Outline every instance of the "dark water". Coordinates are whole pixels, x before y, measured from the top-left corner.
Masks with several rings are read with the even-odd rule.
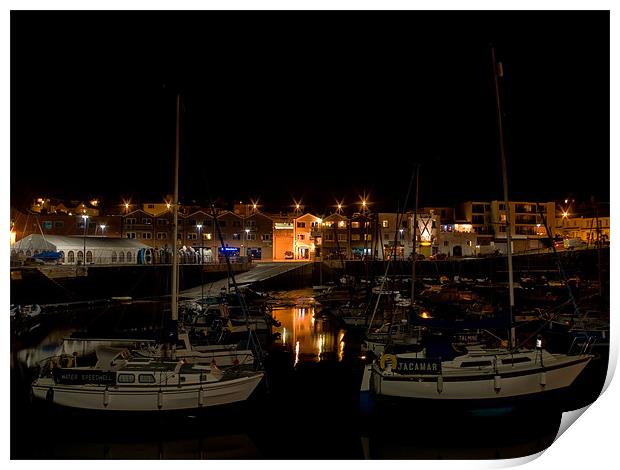
[[[521,457],[544,450],[554,441],[561,418],[561,409],[552,407],[491,410],[483,414],[456,413],[425,409],[411,403],[383,404],[372,409],[360,408],[359,395],[362,367],[359,357],[360,336],[344,330],[327,319],[316,318],[310,300],[311,290],[280,293],[280,297],[296,301],[297,306],[276,308],[273,315],[281,321],[280,340],[268,346],[267,377],[246,403],[202,411],[200,415],[186,414],[166,415],[155,413],[146,416],[95,414],[48,408],[42,404],[29,402],[28,387],[35,361],[57,353],[64,337],[96,321],[103,325],[137,324],[147,318],[155,324],[161,321],[162,305],[145,304],[98,310],[48,326],[44,338],[34,344],[13,343],[11,377],[11,459],[402,459],[489,459]],[[603,368],[600,363],[576,385],[574,398],[567,408],[579,408],[594,399]]]

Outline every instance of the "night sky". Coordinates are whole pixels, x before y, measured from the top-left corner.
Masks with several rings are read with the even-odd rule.
[[[291,204],[294,198],[319,211],[341,199],[352,213],[364,191],[377,209],[394,210],[403,205],[415,163],[420,163],[420,205],[443,205],[468,200],[503,199],[490,46],[493,42],[504,69],[502,95],[511,200],[558,200],[568,196],[609,202],[610,171],[609,132],[609,16],[607,12],[489,12],[279,13],[153,12],[121,13],[11,12],[11,201],[19,205],[38,195],[75,199],[99,197],[111,205],[130,197],[156,200],[173,190],[175,93],[183,95],[180,192],[183,200],[219,198],[226,201],[257,199],[268,208]]]

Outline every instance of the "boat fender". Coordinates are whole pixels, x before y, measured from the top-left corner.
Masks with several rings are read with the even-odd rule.
[[[382,370],[385,370],[387,366],[386,362],[389,361],[390,370],[396,368],[397,362],[397,358],[395,355],[391,354],[383,354],[380,359],[379,365]]]
[[[53,388],[49,388],[46,394],[46,401],[50,403],[53,403],[54,399],[54,392]]]
[[[442,393],[443,389],[443,376],[441,375],[440,374],[437,378],[437,391],[440,395]]]
[[[198,403],[200,407],[204,406],[204,389],[201,387],[200,386],[198,398]]]
[[[103,403],[104,407],[107,407],[109,403],[109,391],[107,385],[106,388],[104,390],[103,399]]]
[[[163,406],[163,393],[161,389],[158,391],[157,402],[158,409],[161,409]]]
[[[494,378],[494,389],[497,393],[498,392],[501,390],[501,376],[497,375],[495,375]]]
[[[540,375],[540,381],[539,379],[540,386],[544,388],[546,385],[546,372],[541,372]]]

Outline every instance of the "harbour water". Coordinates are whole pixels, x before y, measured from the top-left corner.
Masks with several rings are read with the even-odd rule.
[[[149,318],[154,327],[159,322],[164,305],[149,303],[90,310],[68,321],[66,317],[49,326],[44,336],[33,344],[12,344],[11,390],[11,459],[407,459],[491,459],[521,457],[544,450],[554,441],[563,411],[554,407],[523,409],[502,408],[479,414],[430,412],[412,404],[399,404],[373,409],[360,408],[359,393],[363,364],[360,358],[360,334],[345,330],[331,319],[315,315],[311,289],[272,293],[282,302],[271,313],[282,324],[272,332],[280,334],[267,348],[266,378],[248,401],[239,405],[210,409],[201,414],[162,415],[156,413],[145,416],[93,414],[48,408],[30,400],[29,385],[37,361],[58,352],[64,338],[96,321],[103,325],[137,322],[137,318]],[[582,401],[595,399],[582,393],[575,397],[574,408]],[[596,388],[589,381],[588,394]]]

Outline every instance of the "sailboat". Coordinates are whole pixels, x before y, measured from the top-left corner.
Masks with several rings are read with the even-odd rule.
[[[455,403],[468,406],[510,404],[522,399],[533,399],[550,398],[567,389],[581,373],[594,356],[587,354],[587,343],[576,355],[552,354],[542,348],[542,339],[537,339],[536,349],[523,349],[515,346],[514,326],[510,330],[509,347],[493,349],[477,346],[458,349],[447,334],[428,334],[417,350],[398,354],[384,354],[377,360],[365,367],[361,388],[362,399],[367,395],[425,400],[430,403]],[[495,74],[495,84],[502,164],[504,199],[506,210],[507,255],[510,293],[509,297],[511,324],[514,304],[514,286],[512,266],[510,211],[508,201],[507,176],[502,132],[498,82],[499,71],[495,58],[495,52],[492,48],[492,58]]]
[[[171,312],[171,324],[174,330],[172,334],[167,358],[149,357],[140,357],[123,348],[99,347],[96,352],[98,362],[93,366],[76,365],[76,357],[65,355],[48,358],[42,366],[41,374],[31,385],[33,397],[58,405],[77,409],[136,412],[174,410],[195,410],[206,407],[233,403],[246,400],[256,388],[263,377],[263,372],[236,369],[222,370],[215,365],[190,364],[185,360],[175,356],[178,316],[178,250],[173,249]],[[173,207],[173,244],[177,241],[178,219],[178,197],[180,96],[177,96],[175,183]]]

